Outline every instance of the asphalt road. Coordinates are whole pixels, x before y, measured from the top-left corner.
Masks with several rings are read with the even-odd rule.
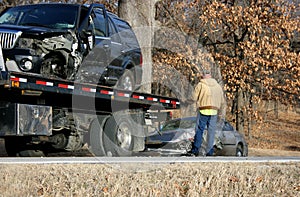
[[[149,153],[142,153],[136,154],[131,157],[94,157],[86,150],[79,151],[74,153],[69,153],[71,152],[53,154],[46,157],[7,157],[3,141],[4,140],[0,139],[0,164],[93,164],[126,163],[145,163],[160,164],[164,163],[169,164],[176,163],[195,162],[199,163],[200,162],[246,162],[250,163],[255,162],[300,162],[300,157],[218,157],[175,157],[177,156],[169,157],[162,157],[155,154]]]
[[[161,164],[186,163],[190,162],[203,163],[219,162],[250,163],[276,163],[281,162],[279,163],[287,162],[285,163],[294,162],[300,162],[300,157],[244,157],[240,158],[234,157],[33,157],[29,158],[25,157],[18,158],[12,157],[4,157],[0,159],[0,164],[106,164],[129,163],[135,164],[142,163]]]

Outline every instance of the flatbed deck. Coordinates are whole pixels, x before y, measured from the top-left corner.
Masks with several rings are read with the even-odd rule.
[[[59,79],[42,77],[41,75],[28,73],[6,72],[2,71],[1,74],[0,86],[2,94],[0,95],[0,99],[17,103],[45,105],[83,110],[111,111],[118,106],[121,110],[125,108],[131,108],[148,109],[150,105],[160,106],[166,109],[177,109],[180,107],[180,103],[178,99],[174,98],[160,96],[144,93],[127,91],[105,86],[78,82],[79,81],[70,81]]]

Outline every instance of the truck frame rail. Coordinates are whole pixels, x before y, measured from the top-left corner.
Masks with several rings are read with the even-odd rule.
[[[0,86],[2,93],[0,97],[1,100],[8,100],[14,102],[28,104],[41,104],[69,108],[75,108],[81,110],[95,110],[89,108],[87,101],[95,102],[96,111],[101,111],[112,112],[112,105],[118,105],[121,111],[124,107],[146,109],[153,105],[160,106],[166,109],[177,109],[180,107],[180,103],[178,99],[137,92],[132,92],[111,87],[96,85],[74,81],[75,82],[53,78],[45,78],[39,75],[35,74],[12,72],[8,72],[2,71],[1,74]],[[85,100],[84,105],[80,102]],[[110,106],[106,105],[111,102]],[[115,106],[114,109],[118,109]]]

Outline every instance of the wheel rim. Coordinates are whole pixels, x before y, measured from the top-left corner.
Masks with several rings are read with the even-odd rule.
[[[118,146],[126,150],[129,150],[132,142],[132,138],[129,128],[126,124],[121,124],[118,129],[117,134],[117,140]]]
[[[242,157],[243,155],[243,153],[240,147],[238,147],[236,154],[237,157]]]
[[[133,83],[130,76],[125,76],[123,80],[123,86],[124,90],[127,90],[132,91],[133,89]]]

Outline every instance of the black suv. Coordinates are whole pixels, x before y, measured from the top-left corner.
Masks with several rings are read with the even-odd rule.
[[[7,71],[29,72],[40,74],[46,77],[56,77],[69,80],[78,80],[93,83],[108,85],[112,86],[116,85],[121,88],[128,90],[132,90],[136,88],[141,84],[142,68],[142,57],[141,50],[135,35],[130,26],[126,21],[122,20],[115,15],[107,11],[102,4],[81,5],[77,4],[51,3],[18,6],[5,9],[0,15],[0,41]]]

